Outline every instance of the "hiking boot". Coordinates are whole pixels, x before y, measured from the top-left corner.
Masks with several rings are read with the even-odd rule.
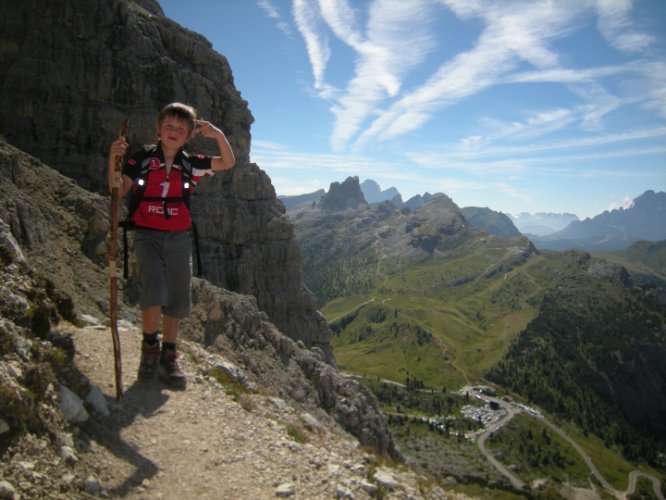
[[[154,379],[158,370],[158,364],[160,357],[160,344],[158,340],[154,345],[150,345],[143,341],[141,348],[141,358],[138,373],[138,380],[145,380]]]
[[[180,369],[177,359],[179,355],[176,351],[168,350],[163,350],[160,357],[159,364],[159,378],[170,386],[176,388],[184,388],[186,384],[186,377]]]

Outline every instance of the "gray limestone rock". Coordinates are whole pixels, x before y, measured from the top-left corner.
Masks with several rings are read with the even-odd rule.
[[[84,406],[80,398],[71,390],[64,386],[59,386],[58,391],[60,402],[60,406],[64,419],[71,423],[81,423],[86,421],[90,417]]]
[[[328,193],[322,197],[318,204],[321,209],[332,211],[343,211],[349,209],[356,209],[363,205],[367,205],[364,195],[360,186],[358,176],[348,177],[343,183],[335,182],[331,183]]]
[[[182,324],[183,335],[202,344],[208,349],[225,353],[231,363],[241,369],[246,378],[281,398],[291,401],[301,409],[301,414],[309,414],[305,424],[318,427],[317,421],[323,423],[333,418],[362,444],[370,447],[380,454],[396,458],[401,457],[388,430],[386,418],[381,412],[373,394],[354,379],[343,375],[335,368],[323,360],[319,354],[282,334],[269,320],[268,316],[257,308],[257,300],[252,296],[235,294],[212,285],[208,281],[195,279],[193,285],[193,312]]]

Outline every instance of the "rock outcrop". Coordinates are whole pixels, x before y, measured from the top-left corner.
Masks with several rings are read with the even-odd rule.
[[[306,349],[302,342],[296,342],[279,332],[258,309],[254,297],[235,294],[213,286],[203,280],[195,280],[193,287],[193,312],[183,324],[183,334],[212,350],[222,353],[237,366],[229,375],[238,382],[251,388],[258,385],[283,398],[290,401],[323,420],[332,417],[363,444],[386,456],[398,457],[399,453],[389,435],[385,432],[386,418],[376,407],[374,396],[365,388],[352,379],[343,376],[325,361],[324,353],[315,349]]]
[[[46,3],[28,0],[19,3],[2,1],[0,65],[4,69],[0,79],[0,131],[10,143],[36,157],[90,191],[106,194],[106,154],[123,116],[130,116],[129,141],[132,149],[153,141],[157,111],[169,101],[184,101],[197,107],[199,114],[224,129],[237,157],[237,168],[199,184],[192,200],[193,216],[198,228],[205,278],[225,289],[256,296],[258,305],[285,334],[321,349],[331,364],[330,332],[316,308],[314,299],[303,283],[300,257],[292,227],[267,175],[256,165],[249,162],[251,113],[234,84],[231,69],[225,57],[215,52],[209,41],[166,18],[155,0],[92,2],[73,0]],[[193,150],[214,152],[204,139],[191,145]],[[103,216],[96,223],[99,228],[104,224]]]
[[[321,199],[318,204],[319,208],[323,210],[334,211],[343,211],[349,209],[355,209],[367,204],[359,183],[359,178],[356,176],[348,177],[343,183],[335,182],[331,183],[328,191]]]
[[[58,173],[37,159],[24,153],[8,144],[0,136],[0,220],[4,221],[12,239],[7,241],[15,241],[30,266],[42,274],[73,300],[76,315],[104,316],[108,314],[108,281],[106,270],[107,254],[106,241],[108,229],[108,199],[77,186],[74,181]],[[135,319],[137,315],[126,307],[122,309],[122,318]]]

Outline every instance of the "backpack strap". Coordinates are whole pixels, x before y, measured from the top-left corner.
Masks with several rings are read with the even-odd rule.
[[[181,175],[182,183],[182,198],[189,211],[190,208],[190,194],[193,187],[192,185],[193,181],[192,178],[193,174],[192,170],[192,166],[188,159],[188,154],[184,152],[181,160],[181,164],[183,168]],[[198,232],[196,224],[192,218],[191,228],[193,239],[197,268],[197,276],[201,277],[203,273],[203,269],[199,243]]]
[[[197,227],[194,221],[192,221],[192,235],[193,237],[195,254],[197,266],[197,276],[200,277],[202,276],[203,272],[202,260],[201,257],[199,244]]]
[[[150,160],[157,149],[157,146],[151,146],[144,149],[144,154],[140,159],[140,171],[139,175],[135,181],[135,185],[130,192],[130,198],[129,202],[127,219],[131,224],[131,219],[133,215],[138,208],[141,202],[144,198],[144,193],[150,172]]]
[[[140,162],[141,168],[139,176],[136,182],[136,187],[130,190],[129,196],[127,217],[119,223],[123,230],[123,278],[128,279],[128,244],[127,231],[135,228],[132,218],[133,214],[137,210],[140,203],[143,198],[149,172],[149,163],[148,159],[154,154],[157,149],[157,145],[146,145],[143,149],[142,154],[138,159]]]

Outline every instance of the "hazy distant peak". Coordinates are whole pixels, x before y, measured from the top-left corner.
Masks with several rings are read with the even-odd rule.
[[[521,233],[542,236],[558,232],[565,228],[571,223],[580,219],[575,215],[570,213],[559,213],[541,212],[533,214],[526,212],[522,212],[515,216],[510,216],[514,224]]]
[[[366,201],[371,204],[374,203],[379,203],[385,201],[394,201],[398,196],[402,200],[401,194],[399,192],[394,186],[382,191],[379,185],[375,180],[368,179],[361,183],[360,186]]]

